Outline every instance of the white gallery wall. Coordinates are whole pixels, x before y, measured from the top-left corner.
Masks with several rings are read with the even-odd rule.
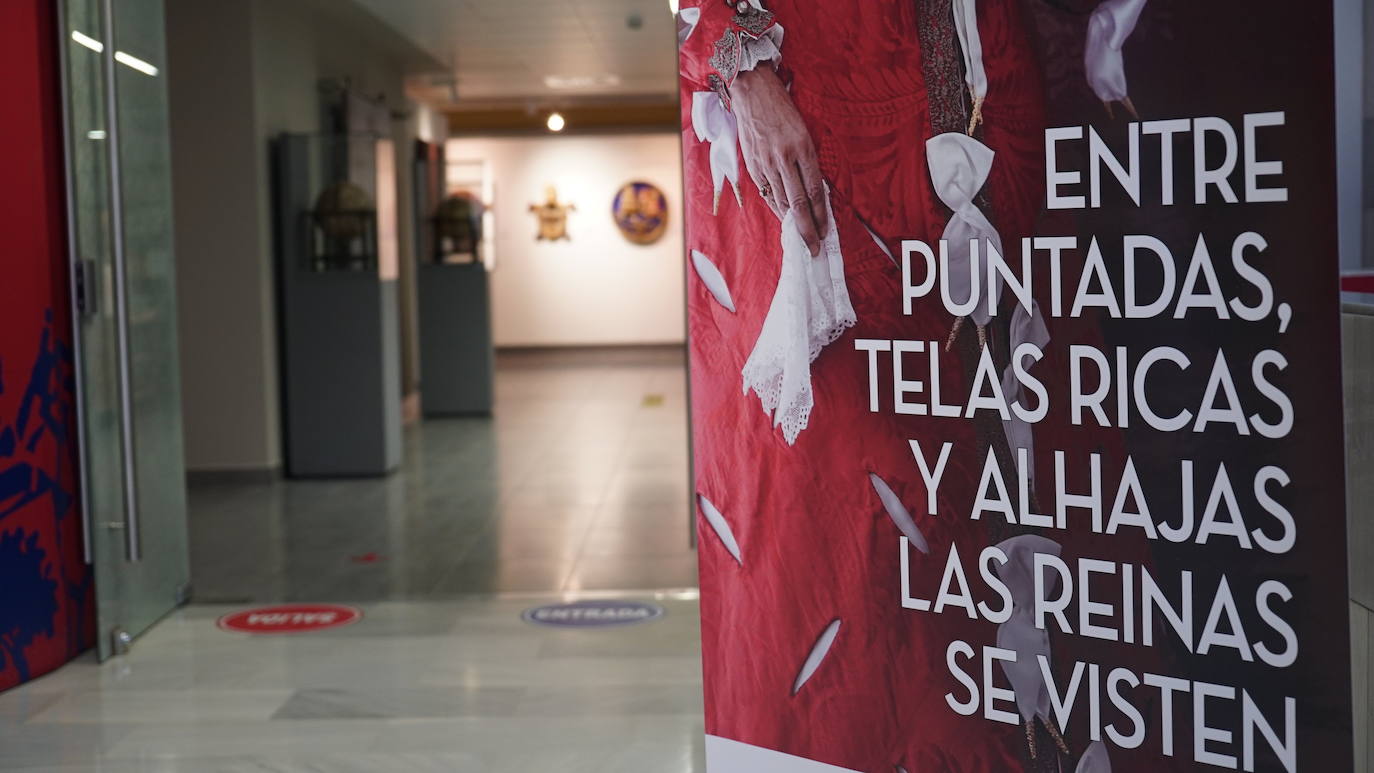
[[[494,185],[494,235],[495,269],[491,276],[494,343],[499,347],[607,345],[678,343],[684,342],[684,275],[679,134],[669,133],[450,139],[445,150],[449,163],[485,159]],[[656,184],[667,196],[670,211],[667,233],[654,245],[639,246],[624,239],[610,214],[614,197],[622,186],[633,179]],[[577,207],[567,220],[571,241],[537,242],[537,221],[528,206],[544,201],[546,186],[556,185],[560,201]]]

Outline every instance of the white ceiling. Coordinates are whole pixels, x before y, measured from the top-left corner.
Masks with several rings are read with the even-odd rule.
[[[669,97],[675,94],[676,60],[675,24],[666,0],[354,0],[453,71],[425,76],[427,102],[452,95],[455,86],[458,102],[545,101],[582,97],[615,98],[652,96]],[[626,20],[635,14],[643,21],[640,29],[631,29]],[[547,79],[563,79],[563,88],[551,87]]]

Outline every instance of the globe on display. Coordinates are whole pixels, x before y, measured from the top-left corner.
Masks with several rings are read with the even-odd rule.
[[[435,218],[437,222],[440,236],[459,241],[480,240],[481,218],[483,211],[482,203],[468,195],[460,193],[449,196],[437,208]]]
[[[316,222],[326,236],[332,239],[348,240],[363,236],[366,229],[366,220],[363,216],[370,217],[373,213],[373,205],[370,195],[357,185],[347,182],[339,182],[328,187],[317,197],[314,210]]]

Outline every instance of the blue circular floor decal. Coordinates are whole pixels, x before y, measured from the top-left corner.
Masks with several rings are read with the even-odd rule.
[[[541,606],[525,610],[521,617],[528,623],[557,627],[609,627],[639,624],[660,618],[664,615],[664,608],[654,604],[630,601],[586,601],[573,603]]]

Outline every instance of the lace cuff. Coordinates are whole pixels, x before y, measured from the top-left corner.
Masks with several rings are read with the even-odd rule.
[[[826,192],[826,232],[821,255],[813,258],[795,223],[795,210],[787,212],[781,226],[782,266],[776,291],[753,350],[742,370],[744,395],[754,391],[774,427],[780,427],[786,444],[793,445],[808,424],[814,404],[811,365],[825,347],[834,342],[856,323],[856,315],[847,289],[843,259],[827,185]]]
[[[782,25],[776,23],[756,39],[743,38],[738,72],[752,71],[765,62],[771,64],[775,69],[779,64],[782,57],[781,49],[784,33]]]

